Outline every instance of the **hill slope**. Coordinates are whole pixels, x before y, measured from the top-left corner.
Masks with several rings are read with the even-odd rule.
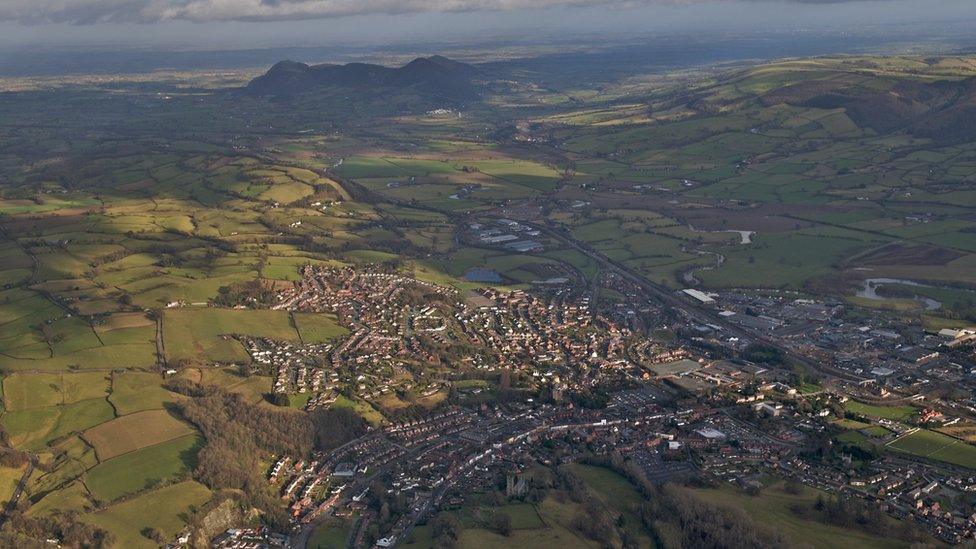
[[[703,113],[729,112],[729,107],[747,107],[752,100],[758,100],[765,108],[779,105],[826,110],[841,109],[859,126],[882,135],[904,130],[917,137],[929,138],[940,144],[953,144],[966,142],[976,138],[976,127],[972,124],[976,113],[976,77],[938,73],[924,74],[903,70],[874,70],[867,61],[830,64],[829,60],[820,60],[768,65],[749,70],[717,87],[707,91],[689,105]]]

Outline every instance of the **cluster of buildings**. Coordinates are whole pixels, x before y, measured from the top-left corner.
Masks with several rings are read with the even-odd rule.
[[[763,370],[727,362],[681,358],[659,364],[660,376],[612,393],[606,407],[594,409],[522,401],[479,407],[448,407],[421,419],[391,423],[329,453],[318,455],[308,462],[283,456],[269,466],[268,481],[278,488],[295,515],[296,533],[321,516],[357,517],[351,536],[355,545],[391,546],[409,537],[413,528],[439,511],[465,504],[466,498],[489,489],[501,477],[506,478],[505,493],[510,497],[523,496],[528,489],[520,473],[530,465],[556,466],[596,455],[621,455],[638,465],[648,479],[656,483],[677,482],[697,475],[758,490],[770,476],[795,480],[839,497],[864,499],[879,506],[890,515],[915,521],[946,542],[957,542],[973,535],[976,517],[946,507],[947,501],[962,501],[976,489],[976,478],[945,471],[937,465],[907,461],[899,455],[889,455],[857,468],[846,455],[838,462],[811,459],[800,453],[809,440],[829,431],[839,418],[828,408],[806,406],[810,400],[843,402],[836,395],[804,393],[787,383],[762,379]],[[721,398],[697,396],[670,378],[696,375],[713,368],[729,382]],[[407,503],[405,509],[391,519],[383,520],[370,500],[378,481],[390,496]],[[760,389],[755,398],[732,401],[729,396],[744,395],[746,386]],[[366,532],[382,525],[379,539],[368,538]]]
[[[450,312],[465,305],[455,290],[416,279],[378,270],[329,268],[307,265],[300,268],[301,278],[292,289],[281,294],[275,309],[334,314],[340,324],[348,328],[351,334],[330,344],[312,345],[291,344],[264,340],[247,340],[246,346],[254,362],[270,366],[275,372],[275,391],[286,393],[310,393],[309,407],[326,406],[335,400],[337,391],[346,390],[365,400],[376,400],[397,390],[425,392],[438,389],[438,384],[426,379],[415,379],[410,366],[440,364],[442,352],[456,339]]]
[[[367,525],[381,522],[374,506],[369,505],[370,483],[381,482],[390,496],[408,502],[406,510],[389,522],[372,543],[382,547],[407,538],[414,527],[440,510],[464,504],[467,497],[486,491],[496,478],[505,477],[508,497],[523,496],[528,489],[520,473],[531,463],[555,466],[584,459],[587,455],[618,454],[635,461],[654,483],[678,481],[702,473],[733,478],[731,467],[737,464],[743,469],[735,478],[753,474],[764,464],[773,464],[791,453],[797,442],[777,440],[745,423],[724,416],[715,408],[675,400],[676,392],[662,386],[650,386],[615,392],[606,408],[595,410],[565,405],[514,403],[473,409],[452,408],[423,419],[389,425],[318,459],[317,475],[335,488],[320,495],[320,503],[306,506],[308,515],[296,515],[296,528],[302,528],[312,517],[327,513],[342,517],[358,517],[352,536],[360,545],[369,541],[362,537]],[[288,461],[281,460],[271,469],[288,468]]]
[[[291,394],[311,393],[315,394],[336,389],[340,381],[338,372],[330,372],[323,368],[320,359],[332,350],[332,344],[314,345],[296,344],[263,338],[254,338],[242,337],[240,340],[251,357],[253,365],[260,369],[270,370],[274,377],[272,389],[274,393]]]
[[[506,494],[523,496],[528,488],[521,474],[528,463],[554,467],[596,455],[619,455],[633,460],[651,482],[662,483],[703,476],[757,490],[768,477],[794,479],[839,497],[868,499],[895,517],[911,518],[945,541],[956,542],[976,533],[976,518],[946,504],[976,489],[976,481],[940,465],[887,453],[865,465],[845,453],[827,450],[829,458],[811,459],[800,452],[812,440],[835,439],[836,423],[844,420],[844,402],[849,396],[882,402],[887,399],[910,402],[928,384],[939,380],[968,385],[976,369],[968,360],[976,331],[957,330],[931,334],[882,316],[850,316],[842,303],[810,300],[785,291],[735,291],[721,294],[684,294],[723,319],[704,326],[691,315],[658,315],[659,327],[695,336],[666,342],[648,337],[656,310],[631,283],[613,275],[606,280],[626,301],[595,304],[593,295],[563,285],[511,292],[488,288],[465,293],[383,270],[304,266],[294,290],[283,292],[275,309],[332,313],[351,334],[327,344],[307,345],[258,339],[242,340],[256,365],[273,371],[275,392],[310,394],[308,408],[331,405],[341,394],[376,403],[393,392],[426,395],[459,388],[466,380],[456,374],[474,372],[470,392],[483,391],[477,371],[503,372],[501,385],[518,374],[520,388],[552,396],[546,399],[454,400],[423,417],[387,424],[333,451],[313,456],[279,456],[269,465],[268,480],[291,511],[297,533],[321,516],[357,517],[349,537],[353,545],[395,546],[419,523],[506,478]],[[758,365],[743,357],[746,345],[732,333],[731,325],[822,362],[824,370],[839,373],[829,383],[806,385],[785,369]],[[958,421],[954,406],[976,413],[976,400],[927,398],[923,422]],[[892,420],[870,421],[865,439],[882,446],[904,434],[909,427]],[[614,388],[605,404],[594,409],[574,406],[566,395]],[[376,512],[376,485],[403,504],[392,517]],[[526,226],[501,220],[507,232],[472,226],[484,238],[527,233]],[[248,543],[252,536],[241,529],[222,542]]]
[[[503,370],[524,373],[534,389],[546,385],[557,399],[564,393],[601,385],[614,379],[647,379],[650,375],[647,365],[688,354],[679,348],[662,346],[634,332],[635,311],[618,307],[602,311],[592,310],[589,297],[569,288],[548,287],[543,291],[507,291],[485,288],[463,296],[455,290],[397,274],[369,270],[304,266],[294,289],[282,293],[273,308],[305,312],[331,312],[352,334],[327,344],[300,344],[249,338],[242,340],[255,365],[275,375],[274,392],[286,394],[309,394],[308,409],[332,404],[341,391],[372,403],[398,391],[428,396],[446,387],[448,381],[438,367],[456,360],[456,349],[466,349],[461,365],[471,369]]]
[[[882,387],[889,392],[918,392],[931,382],[962,383],[976,390],[976,335],[973,330],[944,330],[932,334],[916,324],[907,324],[898,316],[880,313],[865,315],[838,301],[808,299],[794,292],[782,291],[739,290],[716,294],[701,294],[709,299],[707,306],[730,325],[735,325],[820,362],[838,376]],[[732,350],[740,348],[740,339],[717,325],[701,325],[693,327],[700,336]]]
[[[677,360],[652,364],[647,369],[650,376],[664,381],[691,394],[704,395],[719,391],[732,392],[751,386],[758,389],[765,385],[775,384],[782,374],[748,362],[733,362],[726,360],[709,361],[702,359],[681,358]]]
[[[290,537],[273,531],[266,527],[256,527],[252,528],[237,528],[229,529],[211,541],[211,546],[215,549],[253,549],[286,548],[291,546]],[[190,540],[181,541],[181,546]]]
[[[534,237],[539,237],[541,233],[537,230],[510,219],[500,219],[495,222],[495,226],[487,226],[480,223],[473,223],[468,226],[474,239],[479,245],[499,248],[520,253],[535,252],[543,252],[544,246]]]

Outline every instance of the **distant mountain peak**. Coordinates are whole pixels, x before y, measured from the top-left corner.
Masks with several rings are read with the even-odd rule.
[[[277,63],[270,68],[269,71],[291,70],[295,70],[308,69],[309,65],[304,63],[290,60],[282,60]]]
[[[471,79],[479,72],[475,66],[453,60],[443,56],[436,55],[428,57],[419,57],[398,68],[366,63],[351,63],[343,65],[329,64],[310,65],[290,60],[284,60],[275,64],[263,75],[252,80],[244,90],[248,94],[264,96],[292,96],[332,87],[370,90],[410,88],[424,95],[458,100],[474,98],[477,94]]]

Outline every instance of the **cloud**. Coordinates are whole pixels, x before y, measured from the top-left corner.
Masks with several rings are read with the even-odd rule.
[[[177,20],[204,22],[209,21],[274,21],[333,18],[356,15],[379,14],[439,13],[481,11],[506,11],[558,7],[603,7],[624,8],[658,4],[682,5],[716,1],[732,2],[737,0],[0,0],[0,21],[15,21],[23,23],[60,23],[81,24],[137,22],[144,23]],[[801,4],[830,4],[855,2],[864,0],[767,0]]]

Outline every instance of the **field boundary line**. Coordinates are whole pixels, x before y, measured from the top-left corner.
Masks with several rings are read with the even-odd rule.
[[[885,446],[888,446],[897,442],[921,430],[921,429],[916,427],[909,430],[902,434],[896,438],[886,443]]]

